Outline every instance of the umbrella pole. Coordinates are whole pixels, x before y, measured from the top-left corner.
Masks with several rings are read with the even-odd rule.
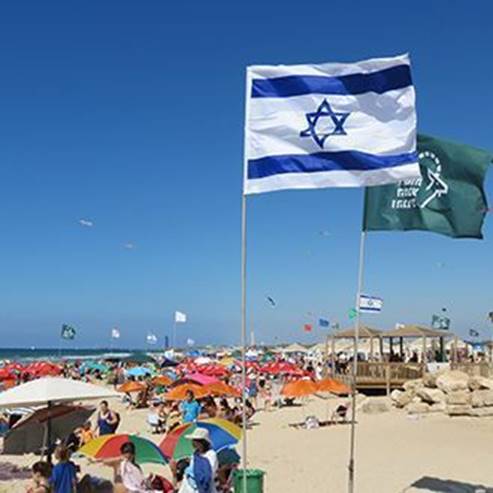
[[[51,442],[52,428],[51,417],[49,413],[52,406],[52,402],[48,400],[47,406],[48,412],[47,429],[47,433],[46,448],[45,450],[47,462],[50,464],[52,463],[51,450]]]

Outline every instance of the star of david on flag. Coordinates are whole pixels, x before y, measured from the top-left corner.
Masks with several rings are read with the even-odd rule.
[[[251,194],[278,190],[382,185],[421,176],[416,149],[416,124],[415,93],[411,75],[410,61],[406,54],[392,58],[375,59],[349,64],[331,63],[316,65],[250,66],[247,70],[247,103],[246,107],[244,193]]]

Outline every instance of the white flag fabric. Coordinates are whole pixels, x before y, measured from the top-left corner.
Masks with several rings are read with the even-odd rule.
[[[195,342],[193,339],[189,338],[187,340],[187,344],[188,346],[192,346],[196,343]]]
[[[415,92],[412,81],[409,56],[403,55],[398,57],[368,60],[350,64],[331,63],[315,65],[250,66],[247,70],[247,104],[245,128],[245,148],[244,193],[250,194],[289,189],[302,189],[332,187],[354,187],[380,185],[420,176],[420,171],[416,150],[416,125]]]
[[[378,313],[382,311],[383,305],[383,299],[378,297],[374,297],[365,295],[360,295],[360,312],[365,313]]]
[[[187,317],[185,313],[179,311],[175,311],[175,322],[178,323],[184,323],[187,321]]]
[[[111,330],[111,336],[113,339],[117,339],[120,338],[120,333],[119,329],[115,328]]]
[[[158,340],[156,335],[152,333],[148,333],[147,337],[146,338],[147,343],[151,345],[155,345],[156,344]]]

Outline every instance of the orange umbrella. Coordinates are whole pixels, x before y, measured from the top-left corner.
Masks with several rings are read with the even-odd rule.
[[[163,386],[169,386],[173,382],[171,378],[165,375],[159,375],[152,380],[152,382],[154,385]]]
[[[167,400],[185,400],[186,396],[188,390],[191,390],[196,398],[203,398],[207,396],[208,392],[205,387],[194,384],[185,383],[174,388],[167,392],[163,397]]]
[[[317,392],[317,385],[313,381],[306,379],[299,380],[286,383],[281,391],[281,395],[289,398],[304,397],[313,394]]]
[[[320,392],[328,392],[333,393],[338,395],[345,394],[350,394],[351,390],[348,386],[341,382],[335,379],[330,378],[326,378],[321,380],[316,383],[317,391]]]
[[[241,397],[241,392],[232,386],[225,383],[225,382],[220,381],[218,382],[209,384],[204,386],[210,395],[217,397]]]
[[[133,381],[129,381],[121,385],[118,389],[119,392],[128,393],[136,392],[140,392],[146,389],[146,385],[142,383]]]

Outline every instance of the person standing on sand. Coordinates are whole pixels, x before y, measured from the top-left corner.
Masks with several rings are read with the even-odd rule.
[[[50,481],[54,493],[75,493],[77,484],[77,467],[70,459],[70,453],[66,446],[60,445],[55,450],[55,456],[58,462],[54,467],[51,474]]]
[[[201,409],[200,405],[195,398],[194,394],[192,390],[187,390],[186,394],[186,398],[181,404],[181,408],[183,423],[189,423],[196,422],[199,416]]]
[[[105,400],[100,402],[100,409],[97,416],[97,432],[98,436],[102,436],[114,433],[119,423],[118,416],[109,407],[108,402]]]

